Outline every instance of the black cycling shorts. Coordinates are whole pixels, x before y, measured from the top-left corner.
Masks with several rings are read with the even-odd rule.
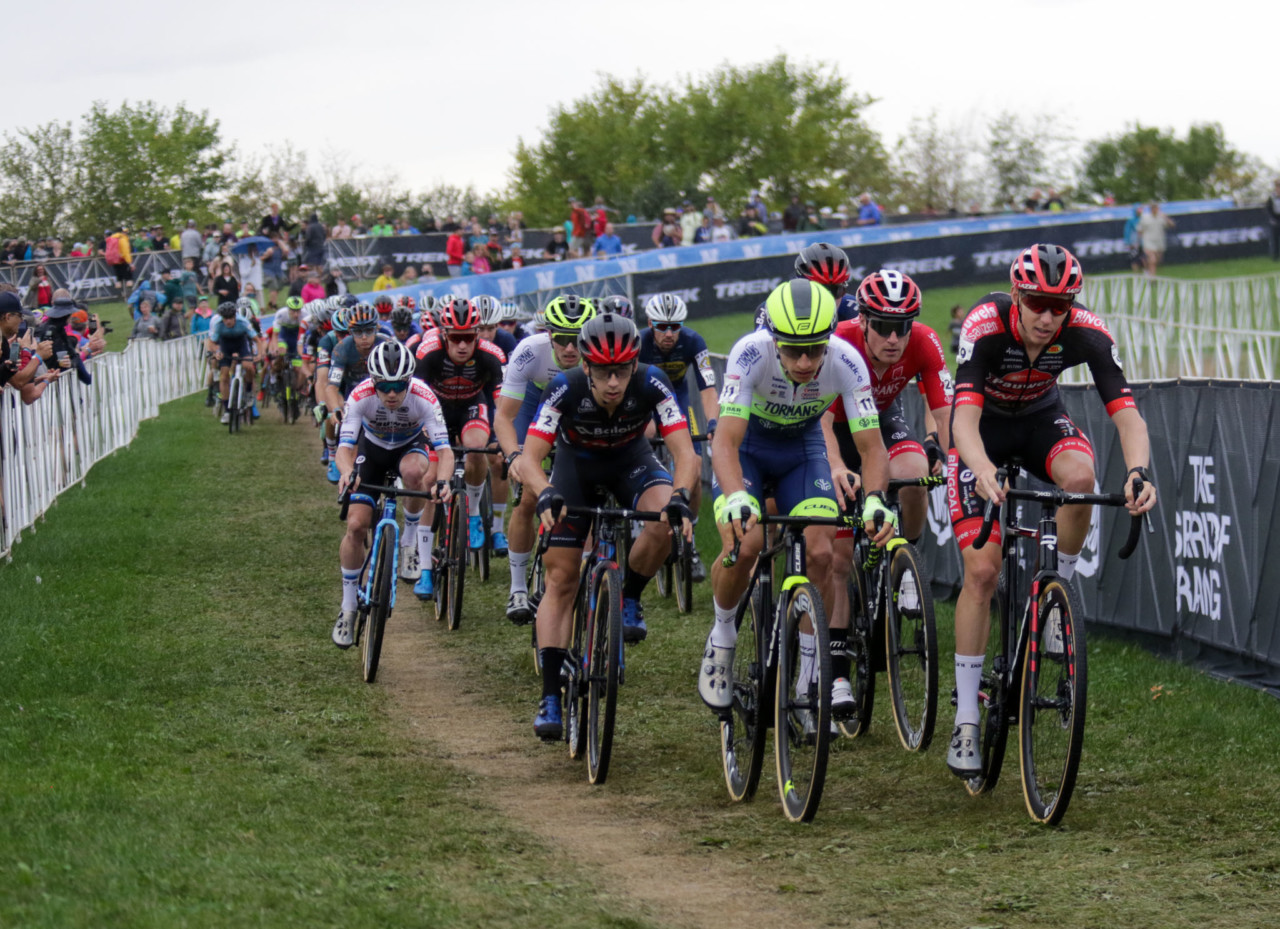
[[[367,441],[366,436],[362,433],[356,447],[355,469],[362,485],[367,484],[389,486],[400,474],[400,462],[406,455],[417,453],[430,458],[426,436],[421,436],[403,445],[388,449]],[[351,505],[360,504],[375,507],[381,494],[367,493],[358,488],[350,496]]]
[[[635,508],[641,495],[651,487],[662,484],[672,486],[672,477],[657,459],[647,439],[641,438],[625,447],[609,453],[592,452],[586,453],[559,442],[549,482],[570,506],[601,506],[607,493],[611,492],[621,507]],[[555,524],[548,545],[582,549],[589,530],[590,520],[586,517],[566,517]]]

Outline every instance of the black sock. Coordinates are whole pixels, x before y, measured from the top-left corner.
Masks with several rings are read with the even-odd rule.
[[[652,578],[652,576],[643,576],[633,570],[629,570],[626,577],[623,588],[622,595],[624,599],[639,599],[643,591]]]
[[[542,662],[543,696],[561,696],[561,672],[568,653],[566,649],[547,647],[539,649],[539,654]]]
[[[914,546],[918,546],[919,542],[922,537],[922,533],[911,539],[907,539],[908,543]]]
[[[848,650],[848,628],[831,628],[829,632],[829,653],[831,661],[832,678],[850,678],[851,661]]]

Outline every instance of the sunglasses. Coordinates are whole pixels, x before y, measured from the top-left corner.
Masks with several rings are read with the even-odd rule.
[[[682,327],[682,323],[657,323],[652,325],[654,329],[661,332],[678,332]]]
[[[380,393],[398,393],[407,390],[409,383],[406,379],[397,381],[383,381],[375,383],[375,390]]]
[[[804,345],[778,344],[778,349],[783,358],[794,361],[806,356],[813,360],[821,359],[825,353],[827,347],[826,343]]]
[[[553,343],[562,347],[576,347],[576,335],[555,334],[550,337]]]
[[[1039,314],[1049,312],[1055,317],[1064,316],[1071,308],[1073,301],[1069,298],[1065,299],[1024,292],[1020,297],[1021,306],[1032,313]]]
[[[605,384],[616,377],[619,382],[626,380],[632,372],[633,363],[623,363],[623,364],[588,366],[589,373],[592,380],[598,383]]]
[[[475,343],[477,336],[473,333],[449,333],[446,337],[451,344],[464,345]]]
[[[914,319],[889,319],[873,317],[869,317],[868,322],[870,329],[882,337],[887,338],[895,334],[901,337],[906,337],[911,331]]]

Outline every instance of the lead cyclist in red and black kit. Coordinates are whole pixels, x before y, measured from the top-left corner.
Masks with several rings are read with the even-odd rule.
[[[956,725],[947,757],[948,768],[965,779],[981,773],[978,693],[989,629],[990,609],[1000,568],[999,524],[994,527],[991,543],[976,551],[971,546],[981,524],[985,499],[1002,503],[1006,494],[996,478],[997,468],[1017,456],[1028,472],[1069,492],[1094,492],[1095,476],[1092,445],[1068,416],[1057,387],[1058,376],[1069,367],[1088,363],[1099,394],[1118,431],[1126,469],[1125,494],[1131,515],[1148,512],[1156,502],[1156,490],[1149,477],[1149,436],[1122,371],[1116,346],[1102,319],[1074,301],[1084,281],[1080,264],[1064,247],[1040,243],[1021,252],[1011,267],[1011,293],[990,293],[971,309],[963,324],[959,348],[947,490],[953,528],[963,559],[965,580],[956,607]],[[1072,577],[1091,519],[1090,505],[1061,507],[1058,514],[1058,571],[1066,581]],[[1146,482],[1135,501],[1129,476],[1136,473]]]

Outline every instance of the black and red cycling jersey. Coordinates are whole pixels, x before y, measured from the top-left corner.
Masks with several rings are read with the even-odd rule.
[[[871,377],[872,392],[879,412],[883,414],[890,408],[904,387],[915,377],[929,409],[937,409],[950,406],[952,399],[952,383],[939,338],[933,329],[919,322],[913,322],[911,334],[901,358],[881,372],[877,373],[866,348],[864,331],[858,318],[839,323],[834,333],[854,346],[865,361]],[[837,398],[831,409],[838,424],[847,420],[841,398]]]
[[[1018,330],[1018,311],[1008,293],[995,292],[987,295],[971,309],[961,327],[954,407],[979,406],[985,414],[1014,418],[1062,406],[1057,380],[1064,370],[1086,363],[1109,415],[1136,405],[1120,364],[1116,344],[1100,317],[1079,304],[1073,304],[1065,323],[1032,363]]]
[[[632,376],[618,408],[610,414],[594,397],[588,375],[580,368],[562,372],[548,384],[536,417],[528,429],[528,435],[540,437],[550,444],[560,440],[571,449],[581,452],[609,452],[638,443],[648,447],[643,438],[646,427],[656,414],[661,435],[665,437],[688,426],[666,374],[655,365],[639,366]]]
[[[454,406],[478,399],[487,405],[501,386],[506,358],[501,349],[487,340],[479,339],[472,355],[465,363],[455,363],[449,356],[447,346],[436,329],[421,338],[416,352],[417,364],[415,375],[429,385],[443,405]]]

